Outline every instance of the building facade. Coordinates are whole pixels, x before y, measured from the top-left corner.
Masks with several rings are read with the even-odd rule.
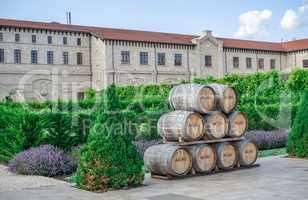
[[[94,27],[70,25],[65,24],[22,21],[18,20],[0,19],[0,98],[6,96],[13,91],[19,91],[27,100],[39,95],[46,99],[82,99],[87,88],[100,90],[111,84],[125,85],[132,84],[146,84],[175,83],[183,80],[187,81],[197,77],[205,77],[209,76],[220,77],[227,74],[235,73],[243,75],[260,71],[280,70],[287,71],[296,67],[308,68],[308,39],[278,43],[242,40],[214,37],[211,31],[204,31],[200,36],[152,32]]]

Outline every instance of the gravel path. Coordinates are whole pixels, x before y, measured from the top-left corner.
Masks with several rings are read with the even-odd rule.
[[[0,165],[0,192],[10,191],[14,191],[30,189],[38,188],[43,187],[48,187],[58,185],[69,185],[69,183],[68,183],[50,178],[38,176],[29,176],[17,175],[12,173],[8,171],[6,166]]]

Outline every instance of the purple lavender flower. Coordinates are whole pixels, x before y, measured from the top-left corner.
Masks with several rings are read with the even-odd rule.
[[[77,167],[77,161],[73,157],[61,150],[51,145],[42,145],[42,146],[24,151],[16,155],[9,163],[9,170],[15,173],[29,175],[34,175],[49,176],[49,177],[62,175],[69,174],[75,171]]]

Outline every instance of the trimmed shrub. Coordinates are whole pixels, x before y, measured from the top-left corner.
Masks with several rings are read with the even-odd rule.
[[[286,130],[280,129],[282,130],[272,131],[251,131],[247,133],[245,137],[248,139],[252,139],[257,143],[259,150],[264,150],[280,148],[285,147],[287,142],[288,134],[287,130]]]
[[[52,177],[53,176],[58,176],[72,173],[76,170],[77,164],[75,160],[69,155],[63,151],[51,145],[44,145],[37,148],[33,148],[20,153],[15,156],[9,163],[9,170],[15,173],[27,175],[36,175]]]
[[[76,182],[78,187],[90,190],[94,190],[105,191],[111,188],[117,189],[125,187],[132,187],[142,184],[144,178],[143,169],[142,171],[143,162],[141,158],[132,143],[133,136],[130,130],[127,126],[130,122],[131,112],[121,111],[119,108],[120,103],[114,86],[109,86],[104,94],[105,104],[101,109],[100,115],[98,115],[96,122],[91,131],[87,142],[82,149],[80,153],[80,162],[76,176]]]
[[[308,157],[308,90],[306,90],[303,95],[302,100],[299,107],[291,132],[288,139],[287,152],[288,152],[290,156],[303,157]]]

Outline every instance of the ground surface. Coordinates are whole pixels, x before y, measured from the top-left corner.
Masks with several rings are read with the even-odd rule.
[[[292,159],[277,157],[268,157],[259,159],[260,167],[246,170],[223,173],[207,176],[197,177],[173,181],[163,181],[153,180],[149,178],[145,181],[146,186],[135,189],[112,192],[101,194],[93,193],[76,189],[70,186],[70,184],[52,179],[40,177],[21,176],[8,173],[4,167],[0,165],[0,200],[37,200],[41,199],[48,200],[109,200],[196,200],[200,199],[207,200],[243,200],[254,200],[252,199],[273,200],[281,199],[290,200],[308,200],[308,160]]]

